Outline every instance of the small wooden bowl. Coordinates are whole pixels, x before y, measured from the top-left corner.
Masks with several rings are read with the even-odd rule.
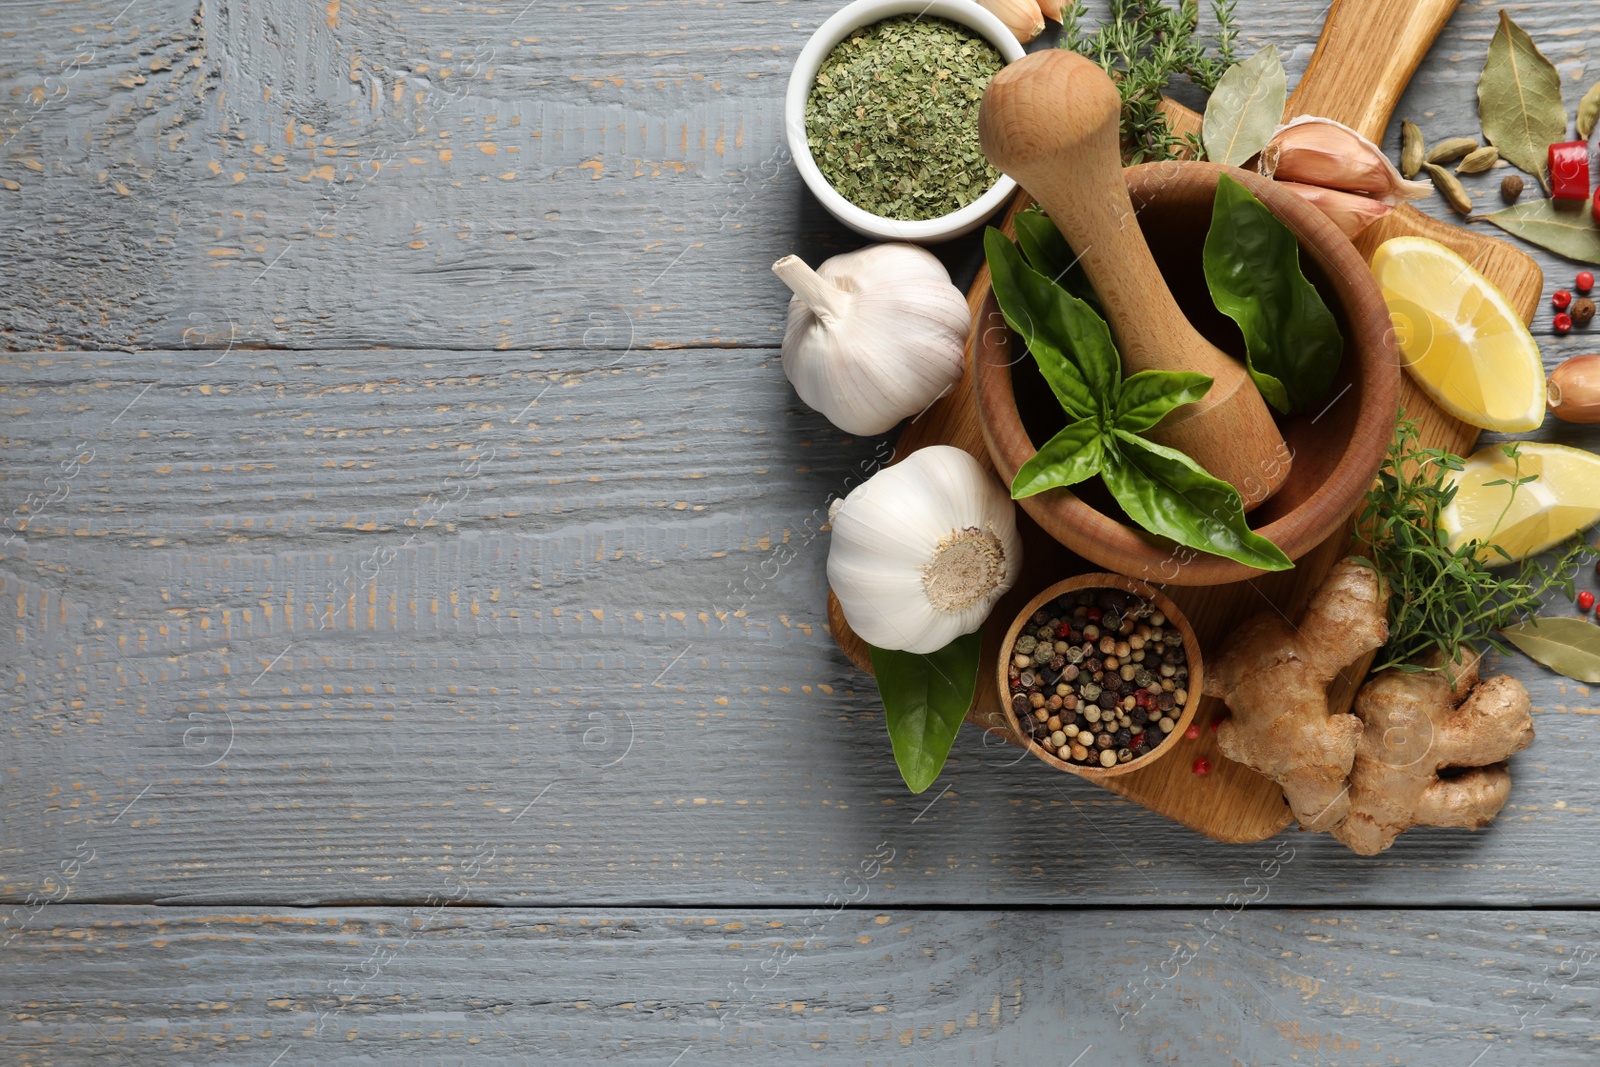
[[[1278,184],[1242,170],[1205,163],[1158,163],[1128,168],[1124,173],[1147,242],[1179,304],[1193,325],[1213,343],[1242,360],[1242,338],[1236,325],[1216,311],[1205,284],[1201,257],[1219,175],[1225,173],[1241,182],[1294,232],[1302,249],[1301,266],[1338,319],[1345,339],[1344,360],[1324,406],[1277,421],[1293,456],[1291,471],[1279,491],[1250,514],[1251,526],[1295,560],[1328,538],[1349,518],[1374,479],[1391,440],[1399,401],[1400,369],[1389,312],[1367,264],[1346,236],[1317,208]],[[1200,586],[1219,585],[1257,577],[1264,572],[1225,558],[1175,546],[1107,514],[1115,505],[1095,481],[1082,494],[1060,488],[1019,501],[1042,528],[1071,550],[1103,567],[1157,583]],[[1006,484],[1046,440],[1065,425],[1065,418],[1032,359],[1014,342],[991,292],[978,314],[974,351],[978,413],[988,451]]]
[[[1014,619],[1001,644],[996,676],[1000,703],[1015,737],[1026,741],[1028,750],[1051,767],[1088,778],[1103,778],[1121,775],[1144,768],[1176,748],[1200,705],[1204,681],[1199,643],[1187,619],[1169,598],[1144,582],[1120,574],[1104,573],[1086,573],[1055,583],[1033,598]],[[1064,594],[1075,593],[1087,589],[1112,589],[1130,593],[1152,603],[1182,635],[1189,672],[1187,687],[1188,699],[1180,710],[1174,729],[1156,749],[1126,763],[1119,763],[1107,768],[1064,761],[1034,741],[1031,733],[1018,719],[1012,706],[1008,671],[1013,648],[1022,629],[1034,613]]]

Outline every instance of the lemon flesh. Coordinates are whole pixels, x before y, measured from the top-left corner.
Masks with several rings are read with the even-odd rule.
[[[1526,432],[1541,426],[1546,412],[1545,375],[1537,342],[1497,288],[1460,256],[1438,242],[1418,237],[1397,237],[1386,242],[1375,252],[1371,266],[1390,311],[1396,340],[1406,368],[1414,380],[1440,407],[1471,425],[1501,432]]]
[[[1498,445],[1483,449],[1465,461],[1464,469],[1454,479],[1458,488],[1454,501],[1442,512],[1441,521],[1453,549],[1471,540],[1501,546],[1515,561],[1538,553],[1600,521],[1600,456],[1568,446],[1523,442],[1519,463],[1506,456]],[[1509,562],[1497,552],[1479,551],[1479,558],[1489,564]],[[1510,482],[1531,477],[1531,481],[1512,489]]]

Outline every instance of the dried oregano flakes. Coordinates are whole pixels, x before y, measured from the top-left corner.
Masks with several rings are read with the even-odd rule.
[[[1000,178],[982,153],[978,132],[979,104],[988,83],[1004,64],[997,50],[979,35],[946,19],[906,15],[887,19],[855,31],[833,49],[820,67],[806,106],[808,145],[823,176],[845,199],[874,214],[904,222],[942,217],[975,201]]]

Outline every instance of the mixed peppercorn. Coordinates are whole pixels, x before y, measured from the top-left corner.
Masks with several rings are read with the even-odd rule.
[[[1063,595],[1030,617],[1008,654],[1012,707],[1019,724],[1038,745],[1064,761],[1107,769],[1153,752],[1171,735],[1187,701],[1188,663],[1182,634],[1151,602],[1121,590],[1087,590]]]
[[[1563,335],[1571,331],[1574,326],[1587,326],[1594,318],[1596,309],[1594,301],[1587,296],[1594,284],[1593,272],[1583,271],[1576,276],[1575,287],[1580,295],[1575,300],[1573,292],[1565,289],[1555,291],[1552,295],[1552,305],[1556,312],[1552,320],[1552,329],[1558,334]]]

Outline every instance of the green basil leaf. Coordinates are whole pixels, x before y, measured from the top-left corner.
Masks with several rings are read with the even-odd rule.
[[[981,656],[982,629],[959,637],[942,649],[926,655],[869,647],[875,678],[885,707],[887,727],[896,761],[904,780],[914,794],[923,792],[937,779],[974,697]]]
[[[985,233],[985,247],[993,290],[1007,323],[1025,340],[1046,379],[1068,413],[1080,418],[1104,414],[1121,383],[1121,362],[1105,321],[1084,303],[1023,262],[1022,256],[1013,242],[991,226]]]
[[[1052,221],[1036,207],[1019,212],[1013,219],[1019,244],[1027,261],[1033,268],[1088,304],[1098,314],[1104,317],[1104,310],[1077,255]]]
[[[1299,245],[1289,228],[1237,181],[1223,174],[1219,180],[1203,256],[1207,284],[1216,307],[1239,325],[1246,341],[1248,370],[1267,401],[1284,413],[1300,411],[1323,398],[1331,386],[1342,359],[1343,339],[1333,315],[1299,267]]]
[[[1154,427],[1175,408],[1203,399],[1214,381],[1207,375],[1191,372],[1143,371],[1125,379],[1113,413],[1115,427],[1131,433],[1140,433]]]
[[[1013,499],[1023,499],[1051,489],[1075,485],[1099,473],[1104,452],[1102,432],[1096,420],[1084,419],[1069,426],[1057,434],[1022,465],[1013,481],[1011,491]]]
[[[1107,447],[1102,475],[1109,490],[1129,517],[1146,530],[1171,539],[1180,545],[1218,555],[1267,571],[1292,569],[1293,563],[1274,543],[1249,529],[1240,497],[1231,485],[1214,477],[1181,452],[1155,444],[1125,431],[1115,430],[1115,447]]]

